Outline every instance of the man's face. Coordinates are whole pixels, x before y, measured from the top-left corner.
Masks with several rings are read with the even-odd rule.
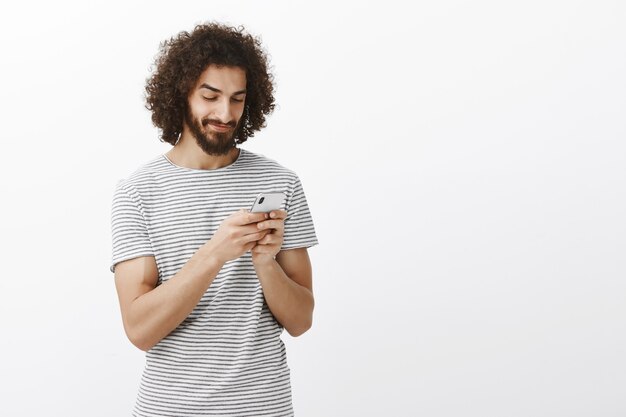
[[[237,130],[244,108],[246,93],[246,71],[238,67],[218,67],[211,64],[200,76],[196,84],[190,93],[188,99],[189,104],[185,117],[185,123],[201,149],[209,155],[225,155],[236,145],[234,135]]]

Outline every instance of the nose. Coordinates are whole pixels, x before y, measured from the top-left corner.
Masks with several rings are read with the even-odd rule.
[[[222,124],[227,124],[231,122],[232,118],[232,107],[228,99],[220,100],[215,109],[215,115],[217,119],[219,119]]]

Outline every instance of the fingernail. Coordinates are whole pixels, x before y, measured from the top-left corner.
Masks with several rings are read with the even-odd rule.
[[[273,218],[276,216],[274,212],[273,212],[269,215]]]

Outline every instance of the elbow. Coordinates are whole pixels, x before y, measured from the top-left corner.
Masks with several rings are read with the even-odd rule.
[[[143,341],[136,341],[131,340],[131,343],[136,347],[141,350],[145,352],[149,351],[153,346],[152,344],[147,343]]]
[[[312,320],[310,320],[305,323],[297,327],[292,328],[287,330],[291,337],[296,337],[300,336],[308,331],[312,326]]]
[[[134,346],[143,351],[146,352],[151,349],[155,345],[151,341],[147,340],[147,338],[135,329],[130,329],[126,329],[126,334],[129,340]]]
[[[310,302],[310,308],[307,313],[305,318],[301,320],[296,326],[292,326],[291,328],[287,329],[288,333],[293,337],[297,337],[307,332],[312,326],[314,306],[314,300],[311,293]]]

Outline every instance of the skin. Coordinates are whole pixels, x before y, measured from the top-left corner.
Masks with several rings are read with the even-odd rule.
[[[284,236],[284,221],[288,212],[279,210],[268,213],[250,213],[242,208],[225,219],[211,239],[198,249],[177,274],[157,287],[158,270],[153,256],[136,258],[121,262],[115,267],[115,281],[125,331],[131,342],[141,350],[147,351],[173,330],[191,313],[226,262],[239,257],[249,251],[269,309],[291,336],[296,337],[304,333],[311,327],[314,304],[311,264],[306,247],[280,251]],[[166,155],[176,165],[194,169],[217,169],[231,164],[237,159],[239,150],[234,145],[233,135],[243,113],[245,96],[246,79],[244,70],[236,67],[224,67],[208,66],[188,95],[189,109],[179,141]],[[225,132],[213,128],[211,123],[226,125],[231,128]]]
[[[223,67],[209,66],[200,76],[188,96],[189,110],[184,122],[181,137],[176,145],[166,154],[171,161],[178,165],[194,169],[215,169],[229,165],[237,159],[239,151],[234,145],[234,133],[243,113],[245,101],[246,75],[243,69],[236,67]],[[226,132],[219,131],[214,128],[215,124],[229,126],[230,130]],[[221,92],[212,91],[213,87]]]

